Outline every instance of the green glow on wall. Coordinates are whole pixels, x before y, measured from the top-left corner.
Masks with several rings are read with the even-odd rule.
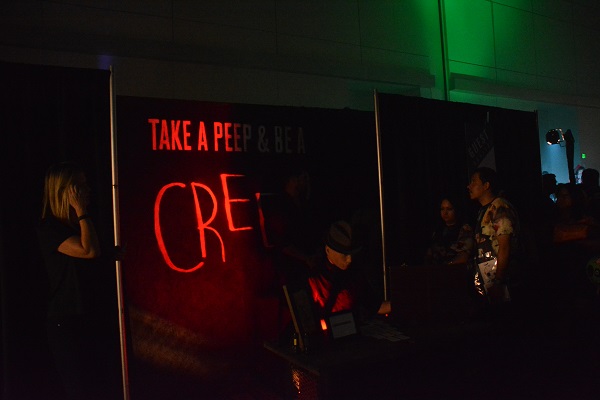
[[[444,5],[446,24],[446,31],[448,50],[448,60],[487,67],[495,67],[495,57],[492,12],[492,4],[488,2],[474,2],[470,0],[445,0]]]
[[[531,14],[511,7],[495,4],[493,9],[496,63],[496,68],[530,74],[535,74],[536,68],[534,23]]]

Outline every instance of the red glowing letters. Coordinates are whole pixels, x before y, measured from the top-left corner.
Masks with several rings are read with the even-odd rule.
[[[199,235],[201,254],[204,260],[207,256],[206,237],[207,233],[213,234],[219,241],[221,249],[221,258],[224,263],[226,259],[225,245],[221,235],[212,225],[217,214],[218,208],[217,198],[211,188],[201,183],[193,182],[190,185],[192,190],[194,201],[195,211]],[[162,199],[166,191],[175,187],[186,188],[185,184],[177,182],[173,182],[162,187],[159,191],[156,198],[154,206],[154,229],[159,249],[165,261],[170,268],[176,271],[189,273],[197,270],[204,265],[204,261],[201,261],[193,267],[188,269],[179,267],[173,262],[166,248],[161,227],[160,218],[160,210]],[[232,204],[251,201],[248,199],[231,198],[227,179],[243,177],[243,175],[229,174],[220,174],[221,183],[224,195],[224,200],[223,202],[229,229],[231,231],[237,231],[252,230],[253,228],[249,226],[239,227],[234,226],[232,214]],[[201,190],[210,196],[212,204],[202,206],[197,193]],[[212,206],[212,211],[209,217],[206,219],[202,212],[208,206]]]

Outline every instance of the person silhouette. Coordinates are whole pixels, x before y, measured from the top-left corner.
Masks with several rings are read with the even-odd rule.
[[[88,185],[86,175],[79,165],[69,162],[63,162],[51,166],[45,175],[42,218],[37,230],[38,239],[43,260],[47,273],[49,292],[47,308],[47,330],[48,344],[67,399],[100,399],[107,398],[109,392],[113,389],[110,372],[106,370],[107,366],[103,361],[108,354],[102,346],[106,343],[98,334],[104,330],[96,326],[98,322],[93,312],[93,294],[94,270],[99,267],[97,261],[101,253],[100,245],[91,215],[88,212],[91,191]]]

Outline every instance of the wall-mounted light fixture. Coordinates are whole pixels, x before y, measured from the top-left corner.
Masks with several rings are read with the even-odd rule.
[[[566,147],[567,164],[569,173],[569,179],[571,183],[575,183],[576,181],[573,165],[574,165],[574,144],[575,140],[571,129],[568,129],[563,133],[562,129],[558,128],[550,129],[546,134],[546,140],[549,145],[558,144],[562,147]]]
[[[564,137],[562,129],[558,128],[555,129],[550,129],[546,134],[546,142],[550,145],[557,144],[561,144],[561,148],[564,141]]]

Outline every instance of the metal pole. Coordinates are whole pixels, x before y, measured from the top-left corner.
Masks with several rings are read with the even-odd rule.
[[[379,189],[380,209],[380,217],[382,241],[383,278],[384,300],[388,301],[387,272],[386,258],[385,233],[384,216],[383,193],[382,168],[381,141],[378,96],[376,89],[374,92],[374,101],[375,121],[377,144],[378,168]]]
[[[110,113],[111,135],[111,150],[112,172],[113,217],[114,229],[114,238],[115,246],[121,246],[120,235],[120,222],[118,191],[118,175],[117,152],[116,123],[116,113],[115,109],[116,97],[114,88],[115,82],[113,69],[111,65],[110,70]],[[129,391],[128,368],[126,342],[125,319],[122,280],[122,275],[121,260],[115,260],[118,308],[119,318],[120,342],[122,373],[123,399],[129,400]]]
[[[443,82],[444,100],[449,101],[449,84],[448,73],[449,65],[448,67],[447,47],[446,26],[445,11],[445,7],[444,0],[438,0],[438,10],[440,33],[441,54],[442,60],[442,72]]]
[[[574,169],[574,136],[572,133],[571,129],[567,129],[567,130],[563,135],[566,146],[566,152],[569,180],[571,184],[576,184],[576,179]]]

